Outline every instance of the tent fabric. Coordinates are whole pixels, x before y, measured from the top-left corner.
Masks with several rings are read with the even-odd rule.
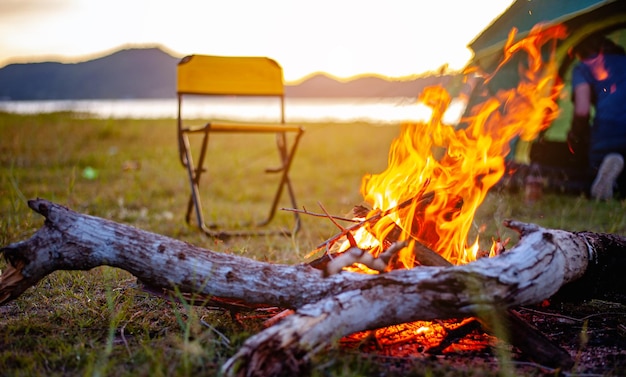
[[[284,96],[283,74],[281,66],[274,60],[264,57],[230,57],[203,55],[190,55],[180,61],[177,68],[178,81],[176,90],[180,94],[245,95],[258,96]]]
[[[578,0],[574,1],[566,0],[517,0],[474,39],[469,45],[477,58],[493,53],[502,47],[512,29],[516,27],[519,36],[524,36],[537,24],[553,25],[559,23],[563,23],[590,12],[601,7],[619,0]]]
[[[568,65],[572,60],[568,53],[569,49],[581,41],[584,37],[596,32],[607,32],[617,29],[626,29],[626,0],[516,0],[511,6],[482,31],[468,46],[475,53],[468,66],[479,67],[482,72],[492,73],[502,60],[504,45],[512,29],[517,28],[516,40],[525,37],[535,25],[540,24],[548,26],[559,24],[565,25],[568,34],[567,38],[559,43],[557,49],[557,62],[562,70],[567,69]],[[498,90],[504,88],[508,89],[516,86],[519,80],[518,67],[523,58],[521,55],[515,57],[497,72],[496,76],[491,80],[488,89],[492,94]],[[544,53],[550,52],[548,48]]]
[[[501,60],[504,45],[512,29],[517,28],[516,40],[525,37],[535,25],[542,24],[548,26],[562,24],[566,27],[568,36],[564,41],[560,42],[557,51],[557,61],[567,64],[570,60],[567,55],[569,48],[577,44],[587,35],[597,32],[608,32],[614,29],[626,29],[626,0],[516,0],[510,7],[497,18],[472,41],[468,46],[475,54],[469,66],[479,67],[483,72],[492,72]],[[505,69],[499,74],[501,83],[509,83],[515,81],[515,75]]]

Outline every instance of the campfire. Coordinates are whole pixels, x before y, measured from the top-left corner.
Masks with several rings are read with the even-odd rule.
[[[342,255],[351,248],[366,251],[376,259],[395,245],[400,250],[390,259],[386,256],[385,270],[398,269],[411,269],[417,266],[443,266],[465,264],[482,257],[494,256],[502,252],[505,242],[493,238],[490,249],[481,249],[478,235],[472,240],[468,241],[473,225],[474,215],[489,191],[505,174],[505,159],[511,152],[511,143],[517,138],[530,142],[558,116],[557,100],[561,89],[554,54],[557,40],[565,37],[565,29],[561,26],[545,29],[536,26],[526,38],[514,43],[516,30],[511,30],[501,65],[506,64],[514,55],[523,53],[527,57],[526,64],[519,67],[521,80],[516,88],[501,91],[470,109],[470,116],[461,120],[462,127],[443,123],[444,115],[451,102],[451,97],[443,87],[429,87],[420,95],[419,102],[431,107],[432,114],[429,122],[409,123],[403,124],[399,136],[390,147],[387,169],[381,173],[365,176],[362,181],[361,192],[367,205],[354,208],[356,226],[342,230],[342,238],[335,237],[322,245],[326,252],[326,263]],[[354,334],[344,339],[344,343],[362,342],[374,336],[377,344],[392,345],[397,343],[416,344],[412,349],[443,351],[442,345],[452,339],[460,340],[476,328],[453,322],[447,324],[420,321],[378,330]],[[358,254],[352,259],[338,262],[340,267],[349,271],[375,274],[381,272],[368,266]],[[483,348],[489,343],[484,339],[479,339],[464,348]],[[543,61],[541,52],[546,46],[551,48],[548,62]],[[495,73],[488,75],[471,71],[482,76],[487,83]],[[323,265],[333,273],[339,270]],[[448,332],[456,335],[447,337]]]
[[[360,208],[356,217],[365,224],[352,234],[359,247],[368,251],[378,257],[392,242],[407,241],[409,246],[399,251],[397,261],[390,267],[409,269],[425,263],[415,258],[414,245],[418,243],[436,252],[452,264],[461,264],[475,261],[480,251],[478,237],[468,245],[467,240],[473,225],[474,214],[490,190],[505,174],[505,159],[511,151],[511,143],[517,138],[531,142],[558,114],[557,100],[562,86],[559,82],[553,49],[548,62],[542,62],[541,50],[547,43],[556,48],[556,40],[565,37],[564,27],[536,28],[525,38],[514,44],[515,30],[511,32],[505,51],[503,65],[515,54],[525,53],[528,57],[526,66],[520,67],[521,80],[517,88],[502,91],[471,109],[471,116],[461,120],[462,127],[443,123],[444,115],[451,101],[450,94],[441,87],[428,87],[418,100],[433,109],[430,121],[422,123],[407,123],[403,125],[399,137],[391,144],[387,169],[381,173],[365,176],[360,188],[365,201],[372,209],[366,212]],[[346,240],[339,248],[340,253],[351,246]],[[495,253],[498,246],[494,241],[490,255]],[[374,223],[365,220],[369,218],[378,218]],[[494,74],[483,76],[487,82]]]
[[[134,275],[146,290],[174,299],[186,294],[203,298],[202,303],[234,312],[262,308],[290,309],[289,314],[277,319],[272,325],[249,337],[221,368],[225,376],[299,375],[310,367],[316,353],[331,346],[339,338],[345,346],[376,347],[379,340],[387,346],[398,345],[395,356],[419,352],[484,348],[490,337],[465,337],[479,328],[510,344],[536,363],[556,368],[571,369],[575,363],[570,353],[533,328],[515,313],[516,307],[543,302],[575,283],[579,300],[603,291],[624,292],[624,282],[619,280],[626,264],[626,237],[590,232],[567,232],[509,220],[503,224],[521,234],[519,243],[505,252],[499,239],[483,250],[478,235],[471,235],[473,216],[489,191],[505,174],[505,160],[515,139],[532,140],[557,116],[560,85],[553,50],[545,63],[546,47],[553,47],[565,34],[563,27],[536,28],[518,43],[512,31],[502,65],[521,53],[526,59],[520,66],[520,82],[517,88],[501,91],[473,107],[460,126],[446,125],[442,120],[451,97],[440,87],[425,91],[420,100],[432,108],[431,122],[405,124],[390,150],[388,168],[382,173],[365,177],[361,188],[366,205],[357,207],[350,227],[341,226],[334,215],[324,214],[342,230],[318,248],[325,254],[312,263],[292,265],[265,262],[208,250],[138,228],[83,214],[41,198],[28,201],[29,207],[47,219],[31,238],[0,248],[8,266],[0,276],[0,305],[12,301],[55,270],[86,270],[105,265],[123,269]],[[506,329],[499,334],[492,325]],[[482,75],[487,84],[492,76]]]

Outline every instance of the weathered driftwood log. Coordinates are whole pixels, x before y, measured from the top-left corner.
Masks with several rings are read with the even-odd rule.
[[[519,243],[509,251],[493,258],[484,258],[469,264],[450,267],[422,267],[409,270],[397,270],[377,275],[369,275],[345,272],[325,277],[321,271],[303,264],[292,266],[259,262],[242,257],[211,252],[170,238],[99,218],[77,213],[57,204],[42,200],[31,200],[28,205],[46,218],[45,224],[29,239],[0,249],[9,263],[8,268],[0,277],[0,303],[14,299],[45,276],[56,270],[86,270],[98,266],[107,265],[127,270],[148,286],[207,294],[232,301],[297,309],[294,314],[273,326],[248,339],[236,355],[223,368],[229,375],[275,375],[298,371],[306,367],[311,355],[334,340],[354,332],[418,320],[468,317],[525,304],[535,303],[550,297],[566,284],[589,275],[595,279],[599,268],[605,273],[616,266],[606,266],[602,258],[618,258],[621,264],[625,258],[626,239],[617,236],[549,230],[537,226],[510,221],[507,225],[519,231],[522,237]]]

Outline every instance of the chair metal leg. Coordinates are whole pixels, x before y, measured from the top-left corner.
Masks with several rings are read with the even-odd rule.
[[[288,179],[286,185],[287,183],[287,188],[290,199],[291,200],[292,208],[297,209],[297,205],[294,192],[291,181],[292,180]],[[293,235],[297,234],[300,229],[301,225],[301,221],[300,216],[298,212],[294,212],[294,225],[293,229],[291,233]]]
[[[282,163],[280,183],[275,194],[267,219],[257,224],[259,226],[265,226],[273,219],[285,185],[287,186],[293,207],[297,208],[295,197],[288,174],[301,136],[303,132],[299,131],[296,135],[290,150],[287,153],[285,144],[279,146],[279,153],[281,156]],[[299,213],[294,212],[296,223],[295,231],[299,230]]]
[[[187,210],[186,217],[187,222],[189,223],[192,207],[191,205],[192,201],[195,208],[196,219],[198,227],[202,230],[205,228],[200,199],[198,182],[199,182],[197,171],[194,167],[192,155],[189,140],[186,135],[181,135],[185,157],[185,163],[191,190],[190,198]]]
[[[225,231],[213,230],[211,226],[207,226],[204,221],[199,187],[201,174],[205,171],[204,164],[208,147],[210,125],[206,126],[203,137],[197,166],[194,165],[189,138],[185,133],[180,135],[180,142],[184,151],[183,155],[191,188],[185,219],[187,223],[190,223],[192,210],[194,211],[197,224],[200,230],[212,237],[223,239],[235,236],[268,235],[273,234],[280,234],[288,236],[295,234],[299,231],[301,224],[299,214],[294,212],[295,225],[292,231],[282,230],[271,230],[263,231],[259,230],[245,231]],[[290,149],[287,151],[286,134],[278,136],[284,138],[277,143],[282,166],[276,169],[267,169],[266,172],[276,172],[281,174],[280,181],[273,200],[267,219],[256,224],[256,226],[266,226],[274,217],[285,186],[286,186],[293,208],[297,208],[294,190],[288,174],[300,140],[304,130],[300,130],[296,135]]]

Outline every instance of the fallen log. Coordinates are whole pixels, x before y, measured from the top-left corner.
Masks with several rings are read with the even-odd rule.
[[[54,270],[86,270],[103,265],[125,269],[151,288],[177,289],[181,292],[196,293],[218,297],[228,303],[259,304],[296,309],[294,314],[248,339],[236,355],[222,367],[228,375],[263,376],[294,373],[306,369],[311,356],[337,339],[354,332],[414,321],[479,316],[483,313],[502,312],[515,306],[536,303],[552,296],[568,283],[578,280],[584,282],[589,275],[595,283],[599,275],[613,273],[626,265],[626,237],[585,232],[576,233],[545,229],[535,225],[509,221],[505,224],[521,233],[520,242],[510,250],[494,258],[483,258],[469,264],[449,267],[420,267],[409,270],[396,270],[376,275],[343,272],[325,277],[323,272],[305,264],[285,265],[260,262],[237,256],[217,253],[160,235],[103,219],[78,213],[54,203],[39,199],[29,201],[29,207],[46,218],[44,225],[30,239],[3,247],[0,251],[9,263],[0,278],[0,304],[13,300]]]

